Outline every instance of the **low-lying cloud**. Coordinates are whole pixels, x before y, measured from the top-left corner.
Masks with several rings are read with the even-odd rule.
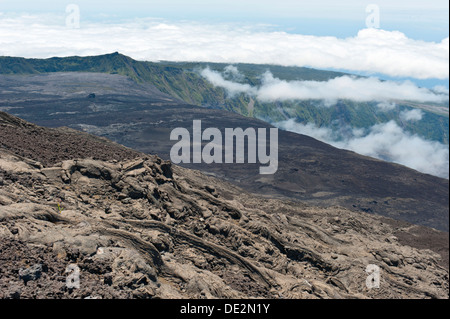
[[[345,129],[345,135],[326,127],[318,127],[311,123],[304,124],[298,123],[293,119],[274,124],[278,127],[288,131],[310,136],[339,148],[351,150],[360,154],[404,165],[421,172],[449,179],[449,146],[438,142],[426,140],[418,136],[405,131],[394,121],[375,125],[366,130],[362,129]]]
[[[376,78],[365,78],[344,76],[326,81],[286,81],[275,78],[270,72],[266,72],[261,79],[261,85],[257,87],[225,79],[222,73],[206,68],[200,74],[214,85],[224,88],[231,96],[241,93],[245,93],[264,102],[317,99],[325,101],[325,105],[334,103],[340,99],[347,99],[360,102],[379,101],[377,107],[382,111],[389,111],[396,108],[396,103],[391,100],[406,100],[420,102],[444,102],[449,100],[448,91],[420,88],[410,82],[381,81]],[[405,131],[393,120],[388,122],[375,125],[367,129],[346,127],[342,127],[338,130],[325,127],[319,127],[311,123],[298,123],[293,119],[273,124],[282,129],[310,136],[339,148],[351,150],[361,154],[404,165],[419,171],[440,177],[449,178],[449,146],[434,141],[430,141]],[[402,110],[398,118],[403,122],[411,122],[420,121],[425,113],[419,109]],[[235,75],[237,70],[233,69]]]
[[[329,105],[333,104],[340,99],[345,99],[360,102],[378,101],[405,100],[421,102],[444,102],[449,100],[448,94],[443,93],[439,93],[433,90],[418,87],[413,83],[409,81],[400,82],[388,81],[382,81],[374,77],[363,77],[343,76],[325,81],[287,81],[276,78],[268,71],[262,75],[261,86],[255,87],[225,79],[222,73],[206,68],[200,74],[215,86],[224,88],[232,96],[240,93],[244,93],[255,97],[261,101],[266,102],[270,102],[292,100],[323,100]],[[391,108],[392,104],[388,104],[384,103],[379,107],[383,109],[392,109],[395,105]]]
[[[205,69],[201,71],[201,75],[205,78],[212,84],[217,87],[220,87],[225,89],[230,97],[237,95],[235,94],[245,93],[253,96],[257,94],[257,89],[248,84],[244,84],[237,82],[226,80],[220,72],[214,71],[209,68],[205,68]],[[240,76],[240,75],[235,67],[233,74],[236,75]]]
[[[65,26],[65,15],[28,15],[12,16],[4,13],[0,18],[0,55],[42,58],[55,56],[86,55],[95,55],[119,51],[136,59],[143,60],[201,61],[208,62],[272,64],[295,66],[302,66],[384,74],[395,77],[410,77],[420,79],[449,79],[449,37],[439,42],[429,42],[412,39],[398,31],[387,31],[379,29],[362,29],[354,37],[342,38],[331,36],[314,36],[275,31],[267,26],[246,26],[231,24],[208,24],[192,22],[167,23],[159,19],[138,19],[120,23],[91,23],[84,20],[82,15],[79,29],[71,29]]]
[[[412,122],[419,121],[422,119],[423,115],[424,114],[422,110],[418,109],[414,109],[412,110],[405,110],[401,112],[400,112],[399,116],[400,120],[401,120],[405,122]]]
[[[395,109],[396,108],[396,104],[397,103],[384,101],[377,104],[377,108],[382,111],[390,111]]]

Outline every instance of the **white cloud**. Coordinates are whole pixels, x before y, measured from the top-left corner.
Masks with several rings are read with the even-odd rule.
[[[384,111],[389,111],[395,109],[397,103],[389,102],[383,101],[385,102],[378,103],[377,106],[379,110]]]
[[[224,68],[224,72],[223,73],[226,77],[230,78],[234,81],[243,81],[245,77],[238,69],[236,66],[232,65],[229,65]]]
[[[319,81],[293,81],[289,82],[277,79],[267,72],[258,95],[259,99],[270,101],[292,99],[319,99],[328,100],[347,99],[361,102],[366,101],[383,101],[396,99],[429,102],[440,102],[448,100],[448,95],[443,95],[435,94],[429,90],[424,88],[420,88],[411,82],[407,81],[403,82],[383,81],[373,77],[365,78],[356,78],[348,76],[344,76],[332,79],[325,82]]]
[[[256,93],[255,89],[248,84],[243,84],[236,82],[225,80],[221,74],[208,68],[201,71],[201,75],[204,77],[215,86],[220,87],[225,89],[231,97],[237,94],[242,93],[246,93],[252,95]]]
[[[376,29],[362,29],[355,37],[341,38],[329,36],[313,36],[274,31],[262,26],[250,26],[185,22],[170,23],[155,19],[137,19],[126,23],[110,24],[88,23],[81,18],[81,28],[72,30],[64,27],[65,16],[12,16],[5,14],[0,17],[0,55],[35,57],[41,58],[54,56],[87,55],[103,54],[118,51],[139,60],[150,60],[197,61],[235,63],[235,62],[305,66],[320,68],[331,68],[355,71],[382,73],[391,76],[411,77],[421,79],[433,78],[449,79],[449,41],[448,37],[439,42],[428,42],[411,39],[401,32]]]
[[[254,96],[260,100],[265,102],[269,102],[291,100],[323,100],[329,105],[335,104],[336,100],[343,99],[353,100],[358,102],[375,101],[406,100],[424,102],[444,102],[449,100],[448,94],[440,94],[428,89],[418,87],[410,81],[399,82],[389,81],[382,81],[374,77],[364,78],[359,78],[348,76],[339,77],[325,81],[286,81],[275,78],[270,72],[266,72],[262,78],[262,85],[259,87],[252,87],[247,84],[243,84],[224,79],[221,73],[206,68],[200,74],[212,83],[212,84],[226,89],[232,95],[239,93],[245,93]],[[390,108],[392,104],[382,104],[380,108]]]
[[[433,90],[438,93],[443,94],[449,94],[449,89],[446,87],[442,85],[438,85],[434,87]]]
[[[414,109],[412,110],[405,110],[401,112],[400,112],[399,116],[400,120],[404,121],[405,122],[409,121],[413,122],[415,121],[419,121],[422,119],[423,115],[424,114],[422,110],[418,109]]]
[[[282,129],[310,136],[339,148],[351,150],[361,154],[401,164],[419,171],[425,173],[449,179],[449,146],[433,141],[426,140],[416,135],[413,135],[405,131],[393,121],[375,125],[369,129],[363,134],[360,129],[354,130],[351,136],[345,136],[325,127],[320,128],[311,123],[305,124],[298,123],[292,119],[285,121],[274,124]]]

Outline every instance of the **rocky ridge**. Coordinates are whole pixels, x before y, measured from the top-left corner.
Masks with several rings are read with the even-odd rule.
[[[2,139],[10,137],[5,135],[9,128],[21,125],[22,131],[43,141],[59,134],[68,134],[57,144],[48,144],[47,149],[29,148],[22,151],[0,148],[0,298],[448,298],[448,274],[443,256],[428,249],[418,249],[402,243],[397,234],[413,227],[409,224],[398,225],[383,217],[350,211],[341,207],[318,208],[294,201],[290,202],[253,195],[227,183],[195,171],[176,166],[155,156],[144,155],[103,140],[68,130],[44,129],[3,114],[0,122]],[[372,263],[380,267],[380,288],[366,288],[366,267]],[[71,288],[66,285],[68,265],[76,265],[80,272],[80,288]],[[76,152],[85,156],[68,158],[65,149],[67,142],[74,148],[68,152]],[[123,159],[113,159],[112,154],[123,152]],[[76,142],[85,139],[82,147]],[[84,149],[90,150],[90,154],[83,154]]]

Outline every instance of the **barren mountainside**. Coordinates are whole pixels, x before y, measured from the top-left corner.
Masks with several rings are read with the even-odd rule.
[[[156,156],[143,154],[106,140],[66,128],[51,129],[36,126],[1,111],[0,125],[0,298],[255,298],[448,298],[448,233],[383,217],[350,210],[339,206],[317,207],[292,200],[265,198],[249,193],[229,183],[196,171],[177,166]],[[66,285],[66,267],[73,264],[80,268],[80,288],[70,290]],[[380,267],[380,288],[368,289],[366,267],[372,264]]]
[[[137,83],[125,76],[114,74],[71,72],[34,75],[0,75],[0,109],[35,124],[47,127],[68,127],[103,137],[141,152],[156,155],[166,160],[170,158],[168,153],[175,142],[170,140],[171,131],[179,126],[192,131],[193,120],[201,120],[202,128],[218,128],[223,133],[226,128],[271,128],[269,124],[260,120],[223,110],[206,108],[188,104],[163,93],[150,83]],[[279,130],[278,151],[278,172],[269,176],[260,176],[258,164],[181,164],[187,168],[196,169],[228,181],[251,192],[273,197],[301,200],[315,206],[343,206],[352,210],[373,213],[445,231],[449,230],[449,185],[447,179],[424,174],[400,165],[379,160],[336,148],[307,136]],[[65,136],[61,134],[41,147],[38,138],[16,127],[8,127],[7,134],[17,139],[4,139],[1,144],[6,148],[20,152],[28,152],[31,148],[49,147],[59,149]],[[58,160],[89,154],[92,150],[86,149],[77,155],[83,149],[76,146],[67,148]],[[54,155],[46,154],[48,161]],[[21,143],[27,143],[26,147],[21,147]],[[112,158],[121,159],[120,154]],[[99,154],[99,150],[91,155]]]
[[[349,125],[356,128],[368,128],[376,124],[394,120],[407,131],[448,145],[448,116],[449,112],[448,103],[419,103],[411,101],[394,101],[397,105],[393,110],[380,112],[377,101],[367,102],[357,102],[349,100],[341,100],[329,107],[320,107],[323,103],[318,100],[264,102],[245,94],[231,94],[222,87],[213,85],[208,79],[201,75],[201,71],[208,68],[223,75],[228,80],[237,80],[227,75],[225,71],[229,64],[200,62],[188,63],[164,61],[156,62],[139,61],[119,53],[115,53],[96,56],[78,57],[57,57],[46,59],[30,59],[0,56],[0,75],[24,75],[51,74],[64,72],[117,74],[124,75],[136,83],[153,85],[160,91],[188,104],[198,106],[227,110],[253,118],[263,119],[267,122],[274,123],[292,118],[296,119],[299,123],[314,123],[319,126],[333,128],[334,133],[339,134],[338,128]],[[343,76],[355,76],[347,73],[328,71],[302,67],[237,63],[233,65],[239,73],[239,84],[256,87],[260,86],[265,73],[270,72],[274,77],[283,81],[326,81]],[[401,119],[400,112],[419,108],[424,112],[423,120],[416,122],[406,122]]]

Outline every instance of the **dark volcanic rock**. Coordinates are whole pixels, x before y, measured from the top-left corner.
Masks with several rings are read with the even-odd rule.
[[[19,278],[23,280],[25,284],[29,281],[39,279],[41,276],[43,268],[42,264],[35,264],[30,267],[25,269],[23,268],[19,269]]]
[[[49,165],[54,164],[59,161],[76,158],[86,158],[90,157],[100,160],[117,160],[133,158],[141,155],[141,153],[118,145],[105,139],[82,133],[67,128],[59,129],[44,129],[0,111],[0,147],[20,156],[37,161],[45,165]]]
[[[90,157],[67,159],[67,155],[49,142],[41,155],[38,147],[28,149],[27,141],[16,140],[15,150],[0,148],[0,176],[5,182],[0,191],[0,298],[327,298],[448,298],[448,273],[442,255],[414,244],[406,235],[425,234],[411,230],[411,225],[382,217],[348,210],[341,207],[313,207],[300,202],[258,197],[218,179],[206,176],[199,172],[175,166],[155,156],[142,155],[112,143],[81,134],[70,132],[73,144],[82,149],[72,149],[72,155],[83,150],[79,140],[93,142]],[[36,141],[53,136],[57,130],[43,129],[3,114],[5,126],[21,125],[22,134],[33,136]],[[370,290],[366,285],[368,264],[380,267],[380,288]],[[91,158],[120,153],[131,155],[128,159],[105,161]],[[443,238],[449,234],[433,230],[433,238]],[[75,275],[79,276],[78,287],[69,284]],[[54,161],[44,161],[52,151],[55,157]],[[31,159],[23,157],[24,153],[30,154]]]
[[[94,265],[98,268],[105,267],[96,261],[90,261],[89,268],[84,266],[87,259],[83,256],[79,256],[78,262],[81,268],[81,272],[80,277],[83,284],[78,290],[71,290],[66,287],[66,267],[72,262],[70,252],[66,255],[58,255],[47,245],[28,244],[20,240],[2,237],[0,246],[1,251],[0,260],[0,298],[4,299],[59,298],[84,298],[85,296],[92,295],[103,298],[128,298],[132,296],[131,289],[121,291],[113,288],[103,282],[104,272],[98,271],[93,271]],[[27,267],[17,269],[21,263],[31,264]]]

